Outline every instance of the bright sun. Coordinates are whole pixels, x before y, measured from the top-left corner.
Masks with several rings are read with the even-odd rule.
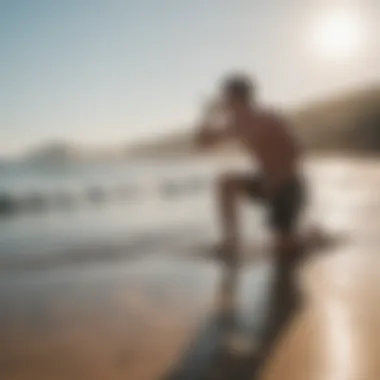
[[[323,15],[316,23],[312,42],[318,56],[322,56],[327,58],[340,59],[347,58],[357,55],[363,44],[363,29],[359,19],[354,12],[344,11],[332,11],[327,14]]]

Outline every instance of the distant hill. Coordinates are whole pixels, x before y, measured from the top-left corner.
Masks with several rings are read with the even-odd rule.
[[[380,153],[380,84],[369,87],[355,90],[304,105],[288,114],[296,134],[301,140],[307,149],[321,151],[344,151],[354,153]],[[149,157],[153,158],[180,157],[199,154],[200,150],[194,143],[194,134],[195,128],[188,129],[137,144],[120,149],[85,150],[74,145],[60,141],[55,141],[43,144],[29,151],[24,158],[29,161],[38,163],[59,164],[81,160],[114,160]],[[237,151],[234,144],[230,142],[221,147],[216,147],[214,152]]]
[[[322,100],[310,103],[288,113],[296,134],[301,140],[306,148],[313,150],[345,151],[355,153],[380,153],[380,84],[367,88],[351,91]],[[125,151],[128,156],[158,157],[191,155],[199,152],[193,142],[193,131],[188,130],[159,138],[137,146],[128,148]],[[234,144],[228,144],[223,148],[234,150]]]
[[[364,153],[380,153],[380,85],[355,91],[342,95],[336,96],[326,100],[309,104],[296,111],[291,116],[296,132],[307,147],[312,149],[331,150],[346,150],[351,152]]]
[[[64,142],[53,141],[53,142],[46,143],[31,149],[25,154],[24,159],[30,162],[35,163],[39,163],[58,164],[70,162],[76,160],[80,155],[80,150]]]
[[[23,157],[24,160],[31,163],[51,165],[84,162],[91,162],[98,161],[102,162],[107,161],[119,161],[125,158],[124,157],[122,150],[114,147],[103,147],[93,148],[80,146],[62,141],[52,141],[40,145],[29,150]]]
[[[171,133],[158,138],[139,143],[135,145],[126,147],[125,152],[126,156],[131,157],[155,157],[178,156],[194,153],[196,150],[193,141],[193,134],[188,131],[181,131],[179,132]]]

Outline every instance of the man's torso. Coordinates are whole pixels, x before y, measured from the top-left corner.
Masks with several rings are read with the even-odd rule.
[[[286,128],[285,122],[279,117],[269,112],[263,111],[256,115],[249,114],[237,121],[235,128],[237,137],[240,142],[252,158],[257,160],[265,177],[269,180],[279,184],[298,175],[299,150],[296,142],[289,133]]]

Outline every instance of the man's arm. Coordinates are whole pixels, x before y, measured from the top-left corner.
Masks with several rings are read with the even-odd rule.
[[[218,129],[205,125],[204,125],[196,131],[195,142],[199,147],[208,148],[227,140],[233,137],[233,133],[232,128],[226,127],[222,129]]]
[[[200,147],[207,148],[224,141],[232,137],[233,135],[233,131],[231,127],[224,116],[225,116],[225,111],[222,103],[217,100],[213,100],[213,101],[206,103],[203,112],[202,119],[197,129],[195,139],[195,143]]]

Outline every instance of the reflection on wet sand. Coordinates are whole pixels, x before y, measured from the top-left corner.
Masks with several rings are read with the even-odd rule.
[[[0,379],[21,379],[90,379],[156,380],[177,359],[207,313],[215,307],[219,270],[217,264],[204,258],[185,255],[175,258],[171,251],[157,256],[125,258],[116,262],[95,261],[61,268],[54,267],[31,271],[3,270],[0,279]],[[292,322],[266,366],[264,380],[302,380],[314,379],[339,380],[356,379],[375,380],[380,378],[378,355],[380,351],[380,306],[378,302],[380,286],[378,249],[379,245],[380,225],[378,186],[380,182],[380,166],[367,168],[367,177],[363,180],[363,167],[352,166],[352,171],[346,168],[328,181],[317,180],[315,212],[321,214],[329,227],[349,231],[349,239],[322,256],[313,258],[300,268],[299,281],[307,300],[306,307]],[[244,319],[249,323],[256,284],[250,280],[256,264],[251,263],[245,268],[239,302]]]
[[[378,328],[380,320],[380,307],[375,303],[378,296],[380,282],[373,268],[379,265],[380,261],[375,251],[369,252],[358,251],[346,255],[343,251],[310,266],[306,279],[310,302],[305,312],[296,319],[282,341],[268,367],[266,379],[376,379],[380,374],[376,359],[380,348],[378,343],[380,336]]]
[[[6,379],[43,379],[71,378],[102,379],[106,378],[155,379],[166,370],[173,361],[177,360],[182,348],[187,344],[202,318],[212,308],[217,280],[217,268],[201,261],[197,263],[153,260],[127,265],[120,268],[100,266],[84,270],[53,271],[48,274],[35,273],[22,279],[3,277],[1,281],[1,346],[0,377]],[[379,347],[380,308],[376,301],[380,284],[374,269],[380,263],[375,255],[358,253],[347,255],[337,253],[305,268],[304,289],[310,295],[307,309],[293,321],[265,372],[268,379],[346,379],[355,378],[376,379],[379,374],[377,366],[377,354]],[[242,303],[249,305],[250,299],[242,299]]]

